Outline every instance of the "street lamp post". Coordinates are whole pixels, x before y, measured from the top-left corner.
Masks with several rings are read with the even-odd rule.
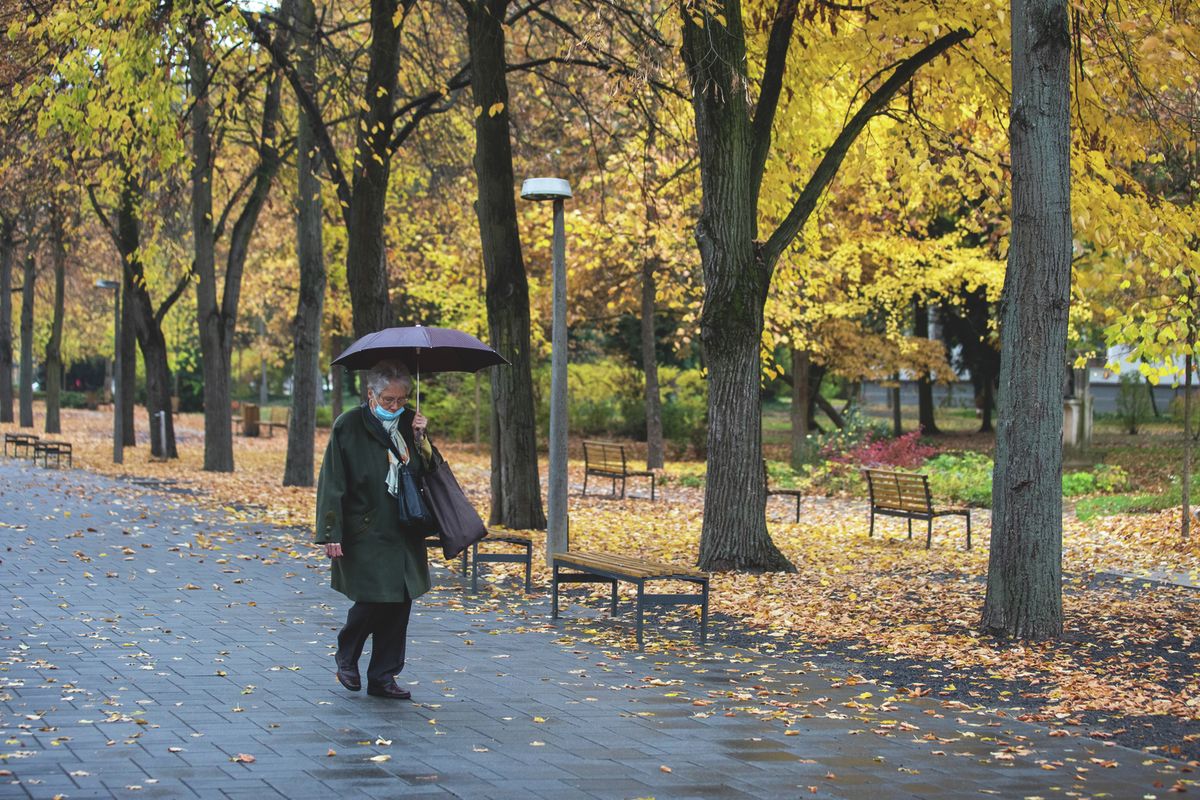
[[[547,554],[549,561],[555,553],[567,552],[569,541],[569,520],[567,510],[567,352],[564,200],[573,196],[568,180],[552,178],[534,178],[523,181],[521,192],[522,199],[538,201],[553,200],[553,229],[552,358],[549,453]]]
[[[97,288],[114,291],[114,351],[113,374],[113,464],[123,463],[123,437],[121,405],[121,321],[120,302],[121,294],[119,281],[100,279],[94,283]]]

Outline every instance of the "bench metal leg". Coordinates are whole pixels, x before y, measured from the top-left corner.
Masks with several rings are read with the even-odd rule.
[[[869,538],[873,537],[874,526],[875,522],[875,514],[873,506],[870,512],[869,531]]]
[[[966,534],[967,550],[971,550],[971,527],[970,514],[968,511],[965,515],[966,519]]]
[[[531,591],[531,573],[532,551],[532,543],[526,547],[525,562],[525,590],[527,594]]]
[[[620,495],[621,499],[625,499],[626,487],[626,479],[623,475],[621,478],[621,493]]]
[[[637,647],[639,651],[644,651],[644,581],[639,580],[637,583],[637,608],[636,631],[636,637]]]
[[[588,473],[585,466],[585,475],[582,493],[585,497],[587,493]]]
[[[907,537],[910,541],[913,533],[912,526],[912,519],[910,516],[907,520],[907,525],[908,533]]]
[[[703,646],[706,641],[708,618],[709,585],[706,579],[702,585],[702,602],[701,613],[700,642]]]
[[[615,616],[617,613],[618,598],[617,593],[617,581],[614,579],[610,581],[611,592],[610,609],[610,616]]]
[[[552,570],[552,619],[558,619],[558,590],[559,566],[555,564]]]
[[[801,502],[801,498],[798,494],[795,498],[796,502],[795,523],[800,524]]]
[[[930,549],[931,545],[932,533],[932,517],[927,522],[928,529],[927,532],[927,537],[926,550]]]

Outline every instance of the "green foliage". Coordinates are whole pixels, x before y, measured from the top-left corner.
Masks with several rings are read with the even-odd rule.
[[[929,475],[930,489],[935,497],[986,507],[992,504],[992,479],[993,463],[992,459],[980,453],[967,451],[955,453],[942,453],[926,462],[922,470]]]
[[[59,394],[59,402],[61,408],[67,408],[78,409],[87,407],[87,398],[85,393],[81,392],[62,390]]]
[[[1062,477],[1063,495],[1067,497],[1075,497],[1090,494],[1096,491],[1096,478],[1091,472],[1078,471],[1070,473],[1064,473]]]
[[[316,408],[316,426],[319,428],[330,428],[332,424],[332,406],[323,405]]]
[[[1169,411],[1171,419],[1182,426],[1184,419],[1184,410],[1185,400],[1183,392],[1170,400]],[[1191,419],[1191,429],[1194,434],[1200,431],[1200,393],[1193,388],[1192,392],[1190,413]]]
[[[1176,481],[1167,491],[1159,493],[1147,493],[1102,495],[1081,499],[1075,506],[1076,516],[1081,520],[1087,520],[1100,516],[1108,516],[1125,513],[1162,511],[1180,506],[1182,502],[1180,485]]]
[[[422,380],[421,391],[421,411],[430,421],[430,432],[435,441],[473,441],[475,434],[476,410],[473,378],[465,379],[461,376],[440,376],[437,383]],[[481,376],[479,417],[481,441],[489,441],[491,406],[491,390],[486,378]],[[410,401],[409,408],[415,410],[415,402]]]
[[[1132,435],[1137,433],[1140,427],[1149,417],[1151,413],[1151,407],[1148,387],[1144,385],[1139,375],[1124,372],[1120,377],[1119,395],[1117,400],[1118,414],[1127,432]]]
[[[572,435],[591,437],[618,437],[645,440],[644,374],[639,370],[614,360],[607,359],[597,362],[568,365],[568,405],[569,429]],[[692,448],[702,453],[706,434],[706,385],[699,370],[664,366],[659,368],[659,376],[664,438],[680,449]],[[549,366],[544,366],[535,373],[539,425],[548,425],[550,382]]]

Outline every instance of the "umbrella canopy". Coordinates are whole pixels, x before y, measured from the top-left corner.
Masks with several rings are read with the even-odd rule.
[[[369,369],[382,359],[394,359],[402,361],[415,374],[446,371],[475,372],[486,367],[509,363],[493,349],[470,334],[455,329],[420,326],[387,328],[367,335],[356,341],[331,363],[353,370]]]

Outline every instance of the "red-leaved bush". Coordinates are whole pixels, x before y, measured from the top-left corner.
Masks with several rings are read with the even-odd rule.
[[[851,449],[840,453],[823,453],[829,461],[866,467],[874,467],[889,466],[907,468],[918,468],[923,462],[937,453],[937,448],[919,442],[920,432],[913,432],[896,438],[878,437],[868,432],[864,440]]]

